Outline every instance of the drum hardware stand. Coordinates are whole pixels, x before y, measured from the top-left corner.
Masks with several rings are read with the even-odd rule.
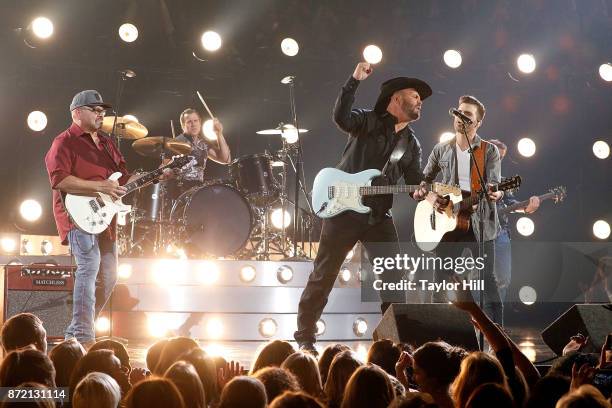
[[[117,148],[120,152],[120,137],[115,134],[116,130],[117,120],[119,112],[120,103],[124,87],[124,82],[129,78],[133,78],[136,76],[135,72],[129,69],[125,69],[120,72],[119,80],[117,86],[117,91],[115,99],[114,113],[113,128],[112,126],[111,136],[115,138]]]

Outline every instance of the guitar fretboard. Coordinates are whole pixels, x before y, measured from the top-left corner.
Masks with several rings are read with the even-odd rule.
[[[503,214],[512,212],[519,209],[523,209],[527,207],[530,201],[531,200],[525,200],[508,206],[501,209],[500,210],[499,212]],[[553,199],[558,195],[553,192],[551,192],[538,196],[539,200],[542,201],[550,199]]]
[[[421,187],[418,185],[390,185],[388,186],[365,186],[359,187],[359,194],[363,196],[368,195],[394,194],[405,193],[410,193],[416,191]],[[427,189],[431,188],[428,184]]]

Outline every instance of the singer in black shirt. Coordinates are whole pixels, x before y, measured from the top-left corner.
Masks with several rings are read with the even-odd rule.
[[[341,89],[334,108],[333,119],[337,126],[349,135],[340,163],[335,167],[349,173],[354,173],[369,169],[383,170],[400,138],[406,138],[406,151],[396,164],[389,165],[381,184],[397,184],[402,175],[406,184],[419,184],[423,177],[421,169],[422,148],[408,124],[419,119],[423,100],[432,95],[432,91],[428,84],[416,78],[397,77],[382,83],[380,94],[373,110],[352,108],[359,83],[369,77],[372,71],[370,63],[360,62],[353,74]],[[298,312],[298,330],[293,334],[301,349],[317,353],[314,347],[317,322],[327,302],[340,268],[348,253],[359,240],[363,243],[369,259],[381,256],[395,256],[399,251],[398,236],[391,216],[392,196],[376,196],[373,200],[365,201],[372,209],[371,214],[360,214],[349,211],[323,221],[319,247],[312,272],[300,300]],[[405,302],[404,294],[381,292],[381,309],[383,313],[391,302]],[[380,246],[368,248],[369,244],[387,242],[383,254]],[[383,275],[383,280],[391,281],[390,276]]]

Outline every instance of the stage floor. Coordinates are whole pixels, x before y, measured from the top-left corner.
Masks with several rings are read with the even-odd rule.
[[[247,369],[249,369],[256,355],[259,348],[267,342],[260,341],[226,341],[221,343],[201,343],[202,348],[213,355],[219,355],[223,357],[227,360],[233,360],[238,361]],[[540,331],[534,328],[528,328],[510,327],[506,329],[512,339],[531,360],[535,362],[547,360],[555,356],[554,352],[544,343],[540,335]],[[148,347],[154,342],[148,343],[128,343],[128,350],[132,363],[132,367],[145,367],[145,358]],[[368,348],[372,342],[371,340],[365,340],[363,341],[342,341],[342,343],[348,345],[355,351],[365,360]],[[330,344],[337,343],[333,341],[322,341],[317,343],[317,348],[321,350]]]

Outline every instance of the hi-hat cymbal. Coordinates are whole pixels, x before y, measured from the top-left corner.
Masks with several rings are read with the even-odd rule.
[[[132,145],[132,146],[136,152],[144,156],[151,157],[158,157],[163,151],[167,154],[189,154],[192,149],[190,143],[178,141],[172,138],[159,136],[152,136],[136,140]]]
[[[115,133],[118,137],[126,139],[140,139],[145,137],[148,133],[147,128],[141,124],[128,117],[117,117]],[[102,130],[109,134],[113,131],[114,116],[108,116],[103,119]]]

